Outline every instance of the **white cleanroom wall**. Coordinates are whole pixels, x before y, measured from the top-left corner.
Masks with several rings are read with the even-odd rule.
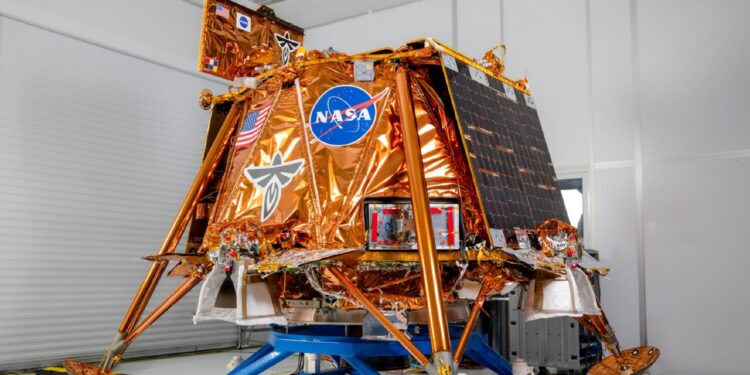
[[[76,1],[78,14],[54,2],[27,1],[20,5],[16,2],[2,2],[0,10],[0,202],[0,371],[54,364],[67,357],[97,361],[111,341],[150,263],[140,258],[156,252],[199,167],[209,114],[198,107],[197,96],[202,87],[222,91],[224,86],[193,73],[194,61],[187,67],[179,65],[197,50],[197,42],[186,53],[180,39],[172,36],[173,46],[158,46],[159,36],[150,42],[144,34],[164,28],[166,23],[147,23],[148,17],[138,17],[145,10],[134,3],[128,12],[120,1],[110,13],[110,30],[77,37],[80,29],[94,30],[107,25],[89,21],[88,14],[107,6],[89,1]],[[236,346],[238,336],[237,326],[222,323],[193,325],[192,316],[198,297],[194,292],[168,312],[128,350],[131,356]],[[169,278],[155,291],[151,308],[173,289],[181,280]],[[200,23],[200,9],[175,0],[176,10],[194,11],[191,30]],[[142,43],[157,45],[160,55],[125,39],[143,36]],[[125,33],[125,23],[116,16],[140,20],[141,25]],[[181,31],[181,21],[160,18]],[[182,58],[173,59],[176,51],[184,52]]]

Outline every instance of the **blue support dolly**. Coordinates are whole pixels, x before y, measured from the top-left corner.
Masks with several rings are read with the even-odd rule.
[[[341,325],[312,325],[308,326],[291,327],[286,332],[277,327],[273,328],[266,344],[235,368],[229,375],[257,375],[262,373],[291,355],[298,353],[306,353],[328,355],[335,359],[343,359],[355,369],[339,368],[322,371],[321,374],[341,374],[378,375],[377,371],[367,364],[364,358],[374,356],[410,356],[399,342],[364,340],[359,337],[345,337],[345,327]],[[493,350],[478,333],[473,333],[470,338],[464,355],[500,375],[512,375],[512,367],[508,361]],[[416,347],[425,354],[429,356],[431,349],[429,337],[425,326],[409,326],[409,332]],[[463,326],[451,326],[450,331],[454,348],[463,330]]]

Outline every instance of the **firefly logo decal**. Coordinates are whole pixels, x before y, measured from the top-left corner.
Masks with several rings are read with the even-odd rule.
[[[330,146],[345,146],[353,144],[363,138],[373,126],[377,118],[377,102],[384,98],[388,93],[388,88],[373,96],[363,89],[353,85],[339,85],[331,88],[326,91],[318,98],[311,111],[309,122],[311,130],[317,139]]]
[[[261,190],[263,197],[260,220],[262,222],[269,218],[275,211],[278,207],[281,196],[281,188],[285,187],[300,170],[304,163],[304,159],[297,159],[287,162],[283,162],[281,153],[277,151],[273,158],[270,166],[262,167],[252,167],[245,169],[244,175],[257,189]]]
[[[293,40],[290,36],[287,30],[284,35],[274,33],[277,44],[279,45],[282,51],[282,65],[286,65],[289,61],[291,52],[295,51],[300,45],[300,42]]]

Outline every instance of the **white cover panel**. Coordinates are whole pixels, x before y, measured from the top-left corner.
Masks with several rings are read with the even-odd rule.
[[[525,321],[527,322],[539,319],[544,319],[564,316],[579,317],[585,314],[592,315],[599,315],[601,311],[598,307],[595,293],[587,276],[579,269],[565,268],[566,278],[550,279],[539,277],[532,280],[529,285],[524,308]]]
[[[98,358],[110,342],[149,264],[139,257],[156,252],[199,166],[209,113],[199,110],[196,98],[201,87],[223,90],[215,83],[0,16],[0,255],[0,371],[48,363],[64,358]],[[211,322],[193,326],[192,316],[197,300],[197,289],[164,316],[128,350],[130,354],[151,354],[237,344],[237,327],[226,323]],[[169,278],[157,289],[152,302],[160,300],[182,280]]]
[[[193,319],[195,323],[205,321],[218,320],[235,323],[237,317],[237,308],[229,308],[215,307],[218,294],[226,277],[226,273],[221,265],[216,265],[206,277],[201,286],[196,312]],[[237,280],[237,268],[236,266],[230,277],[238,291],[240,286]],[[237,300],[239,305],[240,300],[238,295]]]

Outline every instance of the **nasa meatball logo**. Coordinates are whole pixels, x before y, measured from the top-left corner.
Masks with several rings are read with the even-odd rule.
[[[236,27],[247,32],[251,32],[251,20],[248,16],[238,12],[236,15]]]
[[[312,132],[319,141],[330,146],[346,146],[355,143],[363,138],[370,130],[377,119],[377,103],[389,93],[387,88],[373,96],[363,89],[352,85],[340,85],[331,88],[324,92],[317,100],[312,109],[309,121]]]

